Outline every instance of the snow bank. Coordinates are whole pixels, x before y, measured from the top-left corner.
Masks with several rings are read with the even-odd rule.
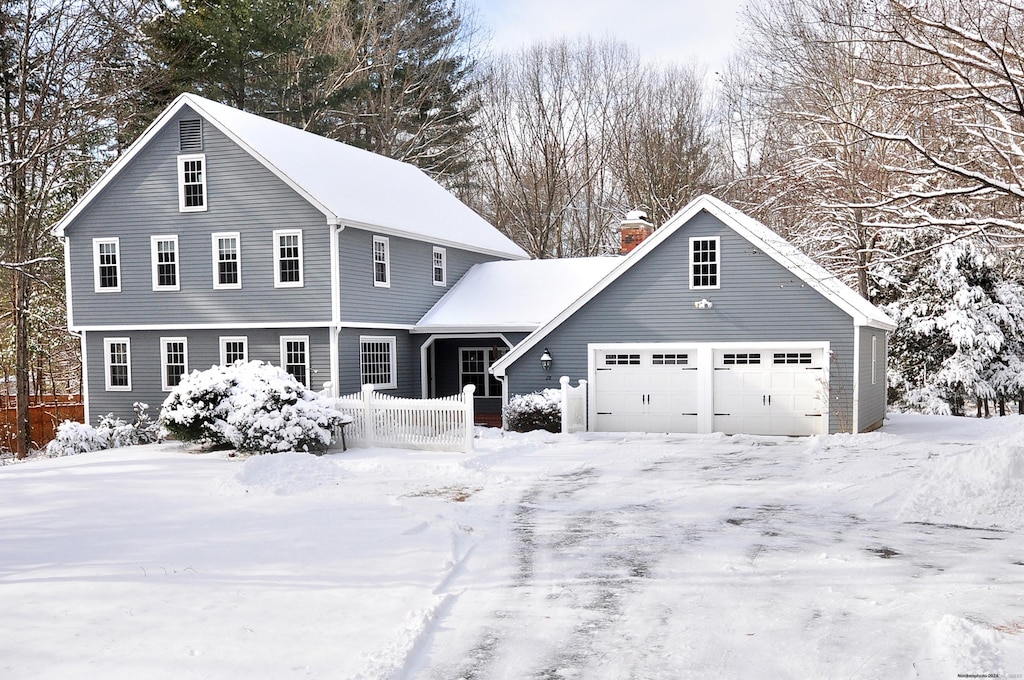
[[[961,452],[948,453],[932,458],[926,462],[928,469],[922,476],[920,485],[913,490],[900,512],[900,518],[909,521],[960,524],[971,526],[1016,529],[1024,528],[1024,448],[1019,434],[1004,438],[998,438]]]

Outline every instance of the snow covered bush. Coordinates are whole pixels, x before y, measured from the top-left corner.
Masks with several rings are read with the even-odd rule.
[[[330,403],[298,382],[283,369],[264,362],[254,361],[230,366],[215,366],[206,371],[197,371],[185,377],[166,399],[161,410],[160,423],[175,437],[185,442],[212,445],[228,445],[240,451],[258,453],[289,451],[309,451],[327,448],[343,415],[331,407]]]
[[[55,438],[45,447],[45,453],[52,457],[75,455],[87,452],[150,443],[160,438],[159,426],[148,417],[148,404],[137,402],[133,404],[136,420],[132,423],[127,423],[111,414],[99,417],[97,428],[73,421],[64,421],[58,427]]]
[[[557,389],[546,389],[541,392],[523,395],[516,395],[511,398],[508,405],[503,408],[503,414],[509,430],[517,432],[526,432],[536,430],[545,430],[556,433],[561,432],[561,391]]]

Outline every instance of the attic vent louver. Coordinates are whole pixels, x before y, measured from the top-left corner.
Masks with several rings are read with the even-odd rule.
[[[203,150],[202,119],[196,119],[194,120],[179,120],[179,150],[183,152],[194,152]]]

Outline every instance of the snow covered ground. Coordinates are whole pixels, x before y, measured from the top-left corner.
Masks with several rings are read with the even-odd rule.
[[[298,453],[233,459],[222,452],[197,454],[170,443],[0,466],[0,674],[2,678],[582,678],[953,678],[987,674],[1021,678],[1024,659],[1024,417],[983,420],[897,415],[879,433],[798,439],[715,435],[505,435],[485,429],[473,455],[363,449],[317,457]]]

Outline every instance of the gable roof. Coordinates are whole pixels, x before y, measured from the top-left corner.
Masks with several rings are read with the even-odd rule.
[[[558,259],[484,262],[473,266],[419,321],[414,332],[532,331],[581,296],[621,261],[621,257],[587,257]]]
[[[527,253],[417,167],[279,123],[186,92],[176,98],[82,198],[53,228],[54,235],[63,236],[63,231],[122,169],[185,107],[192,109],[250,154],[318,209],[331,224],[348,225],[519,260],[528,257]]]
[[[619,262],[617,266],[582,295],[543,324],[492,366],[492,372],[499,377],[505,375],[505,369],[616,280],[702,211],[709,213],[769,256],[846,313],[851,316],[856,326],[869,326],[891,331],[897,326],[891,318],[855,292],[801,251],[763,224],[720,200],[708,195],[701,195],[683,208]]]

